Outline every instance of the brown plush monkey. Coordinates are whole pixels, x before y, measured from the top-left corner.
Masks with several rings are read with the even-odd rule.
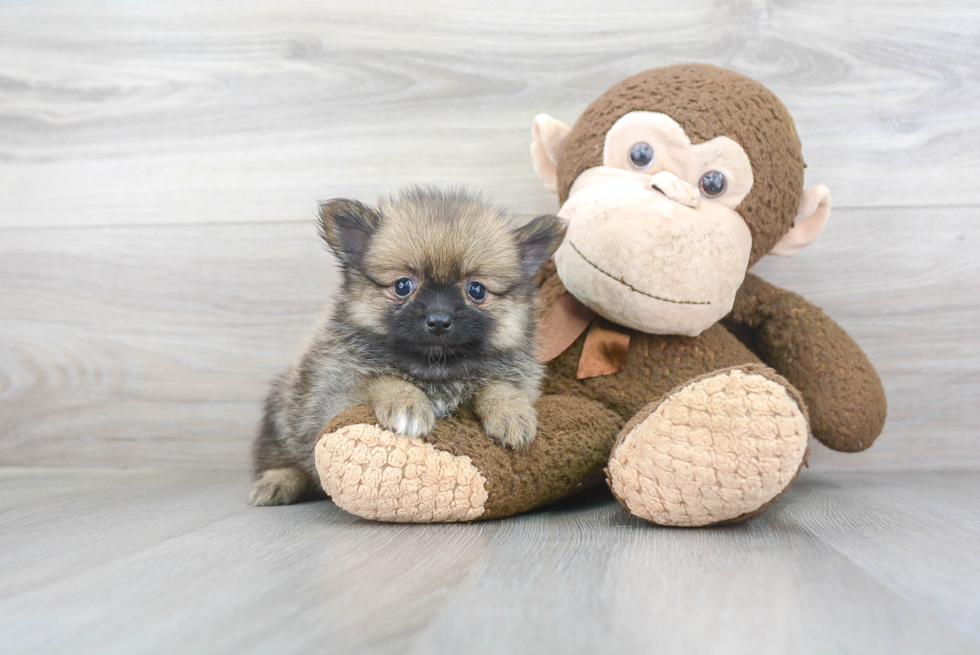
[[[719,67],[692,64],[650,70],[619,82],[588,107],[572,129],[543,114],[533,122],[532,157],[540,180],[559,195],[561,216],[569,221],[568,236],[542,277],[542,359],[550,361],[536,440],[527,451],[506,450],[482,434],[478,423],[464,419],[443,420],[425,439],[411,439],[380,429],[367,409],[355,408],[338,415],[324,430],[315,453],[324,488],[342,508],[369,519],[415,522],[478,520],[515,514],[564,497],[606,477],[617,498],[633,514],[657,524],[699,526],[746,518],[766,507],[790,485],[805,462],[810,434],[832,449],[855,452],[869,447],[884,426],[886,403],[880,380],[863,352],[838,325],[801,297],[769,284],[745,271],[765,254],[792,255],[822,233],[830,211],[830,194],[823,185],[804,190],[802,150],[788,111],[768,89],[753,80]]]

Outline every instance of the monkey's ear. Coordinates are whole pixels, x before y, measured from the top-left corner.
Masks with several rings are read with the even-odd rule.
[[[821,184],[805,190],[802,195],[798,211],[794,221],[794,225],[780,240],[770,252],[772,254],[787,257],[795,254],[816,240],[825,228],[829,217],[831,206],[831,198],[829,189]]]
[[[535,117],[532,129],[531,155],[536,173],[545,188],[552,192],[557,192],[557,163],[565,140],[571,131],[570,127],[546,114],[542,113]]]
[[[520,251],[521,267],[526,274],[533,276],[551,257],[561,244],[565,236],[567,224],[563,219],[552,215],[544,215],[536,218],[524,226],[513,231]]]
[[[321,236],[341,261],[348,265],[355,265],[361,261],[370,240],[380,224],[380,217],[374,210],[354,200],[341,198],[319,203],[319,231]]]

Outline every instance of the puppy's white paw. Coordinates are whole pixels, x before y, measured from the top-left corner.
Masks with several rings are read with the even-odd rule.
[[[417,437],[427,434],[434,428],[436,419],[435,414],[425,394],[419,391],[419,397],[412,398],[407,394],[400,394],[396,397],[383,400],[375,404],[374,410],[379,423],[384,427],[394,432],[412,437]]]
[[[254,483],[251,489],[248,501],[251,506],[267,506],[289,504],[295,503],[303,497],[308,487],[308,476],[302,471],[295,468],[280,468],[265,470]]]

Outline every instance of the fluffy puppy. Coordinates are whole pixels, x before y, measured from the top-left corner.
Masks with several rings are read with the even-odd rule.
[[[535,275],[564,239],[565,223],[555,216],[542,216],[516,229],[511,218],[467,192],[414,188],[372,209],[354,200],[338,199],[320,205],[320,234],[339,259],[343,279],[338,300],[295,366],[273,382],[253,452],[255,480],[249,500],[252,505],[286,504],[320,492],[314,461],[314,440],[327,422],[340,411],[359,404],[372,407],[381,426],[409,436],[425,435],[438,419],[471,410],[481,421],[487,434],[508,447],[524,447],[535,439],[537,417],[534,409],[543,369],[534,357]]]

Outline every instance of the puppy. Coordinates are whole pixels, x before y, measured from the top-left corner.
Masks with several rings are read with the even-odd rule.
[[[254,505],[287,504],[321,492],[314,463],[315,438],[331,418],[349,406],[370,405],[382,427],[411,436],[427,435],[438,418],[452,416],[460,410],[470,410],[481,420],[486,433],[507,447],[526,447],[535,438],[537,417],[534,409],[544,368],[534,358],[535,276],[564,239],[565,223],[555,216],[542,216],[515,230],[510,218],[466,191],[413,188],[374,208],[343,198],[320,205],[320,234],[339,259],[343,281],[334,309],[322,324],[296,365],[273,382],[253,452],[255,479],[249,502]]]

